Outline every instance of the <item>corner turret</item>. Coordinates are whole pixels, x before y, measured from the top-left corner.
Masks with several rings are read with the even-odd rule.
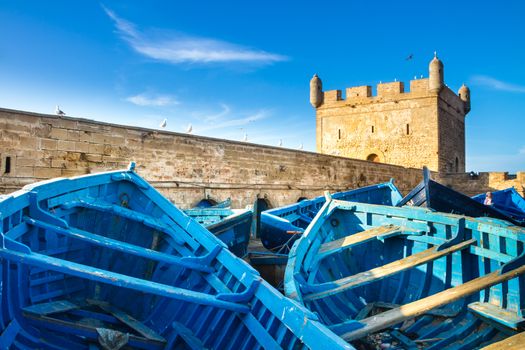
[[[429,91],[438,93],[443,88],[444,84],[444,69],[443,64],[437,57],[436,51],[432,60],[429,65]]]
[[[315,73],[314,75],[310,82],[310,101],[311,105],[315,108],[319,107],[323,102],[322,82],[320,78]]]
[[[458,92],[458,94],[460,98],[464,103],[465,107],[465,113],[467,113],[469,112],[471,108],[470,97],[470,90],[464,83],[460,88]]]

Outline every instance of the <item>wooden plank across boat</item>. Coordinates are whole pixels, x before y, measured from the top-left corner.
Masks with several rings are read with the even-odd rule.
[[[283,296],[261,279],[256,271],[229,251],[224,243],[178,209],[135,173],[133,163],[129,169],[67,179],[57,179],[35,184],[0,199],[0,267],[0,349],[196,349],[279,349],[311,348],[352,349],[349,345],[320,323],[314,314]]]
[[[525,308],[525,229],[498,220],[475,218],[435,212],[428,209],[415,207],[392,207],[336,200],[329,198],[290,253],[285,275],[285,293],[319,315],[320,319],[341,337],[354,345],[375,347],[378,341],[393,348],[410,349],[475,349],[495,343],[522,331],[525,326],[525,319],[522,312]]]
[[[287,253],[293,244],[301,235],[311,222],[319,210],[325,202],[324,195],[310,200],[303,200],[297,203],[278,208],[271,209],[263,212],[260,219],[260,229],[258,235],[267,249],[281,253]],[[334,199],[347,200],[372,204],[395,205],[402,200],[402,195],[391,180],[389,182],[336,193],[332,195]]]
[[[525,222],[512,216],[509,216],[507,212],[499,210],[499,207],[485,205],[481,202],[456,191],[435,181],[430,178],[430,171],[425,166],[423,169],[423,180],[396,205],[403,206],[405,205],[426,207],[440,212],[457,214],[475,217],[489,217],[493,219],[505,220],[515,225],[523,226]]]

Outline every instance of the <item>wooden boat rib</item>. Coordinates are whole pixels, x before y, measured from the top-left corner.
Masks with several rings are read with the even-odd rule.
[[[425,166],[423,169],[423,180],[396,205],[401,206],[405,205],[426,207],[440,212],[464,215],[475,217],[489,217],[507,221],[515,225],[523,226],[525,222],[521,221],[510,216],[496,207],[484,205],[484,204],[437,182],[430,178],[430,171]]]
[[[521,331],[525,325],[523,290],[525,286],[525,229],[488,218],[473,218],[434,212],[427,209],[414,207],[390,207],[329,199],[312,222],[301,239],[292,247],[285,277],[285,295],[297,300],[319,316],[321,320],[344,339],[355,344],[378,346],[372,342],[378,339],[403,349],[473,349],[489,345]]]
[[[230,252],[222,242],[174,206],[134,172],[133,163],[129,170],[110,172],[67,179],[59,179],[35,184],[0,199],[1,272],[0,279],[0,349],[116,349],[125,348],[148,349],[250,349],[341,348],[352,348],[317,321],[314,314],[287,299],[261,279],[257,272]]]
[[[271,209],[263,212],[260,219],[261,225],[259,235],[266,249],[287,253],[293,244],[301,235],[311,222],[319,210],[325,202],[324,195],[310,200],[304,200],[293,204],[278,208]],[[402,195],[391,180],[389,182],[336,193],[332,195],[334,199],[345,200],[374,204],[395,205],[402,200]]]

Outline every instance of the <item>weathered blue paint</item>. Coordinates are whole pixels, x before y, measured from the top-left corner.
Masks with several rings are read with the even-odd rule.
[[[294,245],[290,253],[285,275],[285,293],[319,315],[321,321],[347,341],[367,342],[369,334],[382,332],[386,342],[395,342],[399,348],[464,349],[480,348],[517,333],[525,326],[523,311],[525,306],[525,229],[492,218],[475,218],[435,212],[428,209],[406,206],[401,208],[335,200],[328,195],[328,200],[320,210],[301,238]]]
[[[184,210],[184,212],[205,227],[227,245],[230,250],[239,257],[244,257],[247,253],[252,225],[253,214],[253,210],[249,209],[240,209],[236,210],[223,207],[227,202],[220,202],[221,207],[216,206],[205,208],[196,208]],[[226,201],[229,203],[232,201]]]
[[[227,349],[279,348],[352,349],[349,345],[319,322],[314,314],[283,296],[261,279],[257,271],[231,253],[223,242],[177,208],[134,172],[130,169],[68,179],[58,179],[35,184],[0,199],[0,349],[85,349],[118,348],[119,344],[138,349],[200,349],[204,348]]]
[[[301,235],[313,219],[325,202],[324,195],[310,200],[304,200],[297,203],[282,207],[268,210],[263,212],[260,219],[261,225],[259,235],[266,249],[287,253],[293,244]],[[402,195],[391,180],[390,182],[356,189],[348,191],[336,193],[332,195],[334,199],[345,200],[374,204],[395,205],[402,200]]]
[[[504,190],[496,191],[492,192],[492,197],[493,207],[500,211],[509,217],[513,218],[519,222],[521,226],[525,226],[525,199],[513,188],[509,188]],[[480,203],[484,203],[486,194],[484,193],[471,197]]]
[[[401,206],[405,205],[426,207],[440,212],[457,214],[475,217],[488,217],[507,221],[515,225],[525,226],[525,221],[502,210],[497,206],[488,206],[483,204],[483,201],[473,199],[467,196],[441,184],[431,179],[429,170],[424,166],[423,173],[423,180],[396,205]]]

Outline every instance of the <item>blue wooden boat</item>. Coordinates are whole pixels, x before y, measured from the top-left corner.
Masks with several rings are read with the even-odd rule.
[[[272,251],[276,251],[282,253],[287,253],[293,244],[301,235],[311,222],[319,210],[325,202],[325,197],[321,196],[310,200],[305,200],[286,206],[265,211],[261,214],[260,223],[260,230],[258,234],[266,248]],[[331,196],[335,199],[346,200],[367,203],[389,205],[395,205],[402,200],[402,195],[391,180],[390,182],[360,188],[342,192],[335,193]]]
[[[230,208],[231,206],[231,198],[227,198],[227,199],[221,202],[217,202],[209,198],[200,200],[197,204],[196,204],[194,209],[199,208]]]
[[[0,199],[1,272],[0,279],[0,349],[7,349],[212,349],[352,348],[316,320],[315,315],[283,296],[261,279],[254,269],[231,253],[221,241],[177,208],[134,172],[133,165],[126,171],[116,171],[67,179],[57,179],[35,184]]]
[[[507,189],[492,192],[492,197],[493,207],[495,208],[507,216],[517,221],[521,226],[525,226],[525,199],[512,187]],[[471,197],[476,201],[483,204],[485,200],[486,194],[484,193]]]
[[[195,208],[184,210],[184,212],[202,225],[226,244],[233,253],[239,257],[244,257],[247,253],[252,224],[253,210],[247,209],[234,209],[219,207],[210,207],[208,208]]]
[[[409,207],[392,207],[334,200],[328,200],[304,234],[291,250],[285,277],[285,294],[302,303],[319,317],[332,330],[356,347],[403,349],[477,349],[518,333],[525,325],[523,311],[525,307],[525,229],[495,219],[475,218],[435,212],[425,208]]]
[[[488,217],[505,220],[515,225],[523,225],[523,223],[507,215],[495,207],[485,205],[467,196],[441,184],[431,179],[429,170],[425,167],[423,169],[423,180],[396,205],[399,206],[407,205],[412,206],[420,206],[429,208],[439,212],[459,214],[474,217]]]

